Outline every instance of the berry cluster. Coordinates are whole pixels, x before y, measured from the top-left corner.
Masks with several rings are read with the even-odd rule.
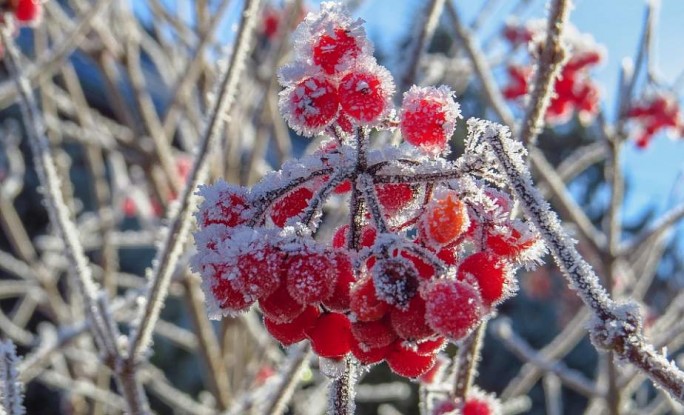
[[[0,5],[0,10],[5,13],[12,15],[15,20],[21,25],[32,25],[40,20],[42,13],[42,5],[40,0],[10,0],[3,2],[4,4]]]
[[[628,118],[634,120],[638,125],[639,132],[636,141],[636,145],[640,148],[647,148],[654,136],[662,129],[674,130],[679,137],[684,136],[684,124],[677,99],[675,95],[665,92],[658,92],[645,97],[642,102],[634,105],[630,108],[627,114]]]
[[[576,28],[569,26],[567,30],[566,42],[569,48],[570,56],[554,85],[555,95],[551,101],[546,114],[547,122],[554,124],[560,124],[568,121],[575,111],[582,121],[589,121],[596,115],[599,109],[599,89],[589,76],[590,69],[601,62],[605,54],[602,48],[590,36],[579,34]],[[544,40],[545,22],[534,20],[523,26],[512,22],[506,25],[503,35],[514,47],[530,44],[534,55],[538,51]],[[509,77],[509,83],[503,89],[504,97],[510,100],[518,99],[525,96],[529,92],[530,80],[533,70],[533,64],[510,64],[507,69]]]
[[[280,97],[280,108],[292,128],[305,136],[323,132],[328,138],[310,155],[285,163],[280,171],[268,174],[250,189],[222,182],[200,188],[199,194],[204,198],[197,215],[199,229],[195,235],[197,250],[191,265],[201,276],[213,317],[238,313],[258,302],[268,332],[285,346],[307,339],[318,356],[339,360],[350,353],[363,365],[386,361],[395,373],[413,378],[426,374],[435,364],[437,354],[448,340],[457,341],[470,334],[515,289],[514,268],[538,260],[542,244],[528,224],[512,217],[513,202],[501,189],[503,181],[492,160],[466,155],[453,162],[444,158],[460,112],[449,88],[411,88],[405,95],[399,112],[392,105],[393,82],[390,73],[374,61],[360,21],[353,21],[339,5],[324,3],[320,14],[309,14],[297,30],[296,61],[282,71],[280,79],[285,88]],[[324,210],[329,202],[347,202],[350,214],[347,222],[326,233]],[[371,148],[370,131],[390,132],[398,127],[405,141],[404,145]]]

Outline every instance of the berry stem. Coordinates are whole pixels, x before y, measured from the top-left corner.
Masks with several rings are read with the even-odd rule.
[[[477,367],[480,360],[480,351],[482,347],[482,342],[486,328],[487,322],[483,321],[478,328],[465,339],[463,341],[458,350],[457,356],[455,358],[455,380],[452,394],[454,398],[463,402],[468,395],[474,379],[477,374]]]
[[[328,415],[352,415],[355,409],[354,394],[355,375],[356,368],[352,359],[347,357],[345,360],[345,369],[343,374],[338,378],[333,380],[330,385],[329,394],[329,404]]]

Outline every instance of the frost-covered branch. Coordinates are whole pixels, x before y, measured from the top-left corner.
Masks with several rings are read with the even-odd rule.
[[[567,22],[571,6],[571,0],[555,0],[550,3],[549,16],[547,20],[546,37],[537,64],[537,68],[530,96],[528,107],[519,132],[519,138],[526,146],[533,145],[543,126],[545,114],[553,96],[555,87],[555,82],[559,75],[562,67],[567,58],[567,48],[562,44],[563,30]]]
[[[19,380],[17,371],[19,360],[17,356],[14,344],[9,341],[0,341],[0,413],[8,415],[21,415],[25,414],[25,409],[23,403],[23,386]]]
[[[228,67],[220,78],[217,88],[217,95],[203,137],[199,143],[192,170],[180,199],[180,205],[172,218],[163,243],[158,252],[150,276],[150,284],[145,304],[137,318],[129,349],[129,359],[139,359],[148,346],[151,338],[152,330],[161,310],[171,277],[176,267],[192,223],[191,216],[197,204],[197,197],[195,193],[197,186],[205,180],[209,165],[209,158],[224,124],[225,117],[234,103],[240,77],[243,71],[246,57],[252,42],[254,26],[260,6],[260,0],[250,0],[245,2],[242,19],[238,33],[235,48]]]
[[[533,184],[522,159],[525,150],[519,144],[510,139],[510,134],[507,128],[490,123],[472,119],[469,123],[471,128],[477,129],[482,140],[487,143],[498,159],[501,167],[508,176],[511,189],[515,192],[525,214],[533,223],[544,239],[557,264],[568,280],[570,286],[591,309],[595,317],[591,325],[592,341],[598,348],[613,352],[622,359],[630,362],[639,368],[657,385],[667,391],[677,400],[684,401],[684,372],[662,355],[657,353],[644,339],[637,306],[629,303],[616,304],[608,295],[591,267],[576,250],[573,243],[564,232],[557,216],[549,207]]]

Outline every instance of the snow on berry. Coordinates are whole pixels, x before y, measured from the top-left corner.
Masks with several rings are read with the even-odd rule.
[[[339,89],[339,99],[342,110],[346,115],[358,123],[371,124],[380,120],[381,116],[386,114],[390,111],[392,106],[391,99],[395,89],[391,75],[384,67],[380,66],[372,59],[367,59],[363,63],[359,63],[354,66],[352,71],[347,74],[340,80]]]
[[[309,249],[302,249],[301,251],[293,253],[287,261],[285,268],[285,273],[287,281],[286,285],[292,298],[303,304],[310,304],[320,302],[330,297],[334,292],[338,274],[337,267],[333,253],[329,251],[313,251]]]
[[[468,284],[461,281],[442,279],[434,282],[425,290],[424,297],[426,301],[426,319],[429,325],[439,334],[452,340],[456,341],[465,337],[481,322],[482,314],[482,301],[479,294],[475,288]]]
[[[222,180],[219,180],[212,185],[205,185],[199,186],[197,193],[204,199],[199,208],[197,215],[197,219],[200,227],[206,227],[212,224],[221,224],[231,228],[248,221],[250,214],[250,208],[248,200],[249,196],[249,192],[243,187],[229,184]]]
[[[281,112],[292,129],[303,136],[312,136],[322,131],[335,120],[339,109],[340,97],[334,84],[322,76],[312,76],[302,80],[298,83],[287,88],[280,93],[279,106]]]
[[[455,129],[457,119],[462,118],[459,105],[454,100],[454,93],[447,86],[433,87],[423,87],[413,86],[404,94],[400,118],[400,125],[402,134],[405,141],[419,148],[427,154],[435,155],[445,152],[448,148],[447,144]]]
[[[307,65],[314,65],[320,67],[326,74],[331,75],[346,70],[358,56],[372,56],[372,47],[368,41],[363,26],[363,20],[352,18],[344,6],[338,3],[323,2],[319,13],[309,13],[293,34],[293,39],[295,47],[295,53],[297,61]]]
[[[210,293],[207,308],[211,318],[217,319],[225,315],[234,315],[239,312],[247,310],[253,303],[240,291],[234,288],[230,281],[224,277],[226,270],[228,266],[219,264],[205,268],[205,272],[202,273],[205,293]]]
[[[378,260],[371,271],[377,297],[381,300],[402,309],[407,308],[410,301],[418,291],[419,281],[418,273],[409,260],[397,257]]]

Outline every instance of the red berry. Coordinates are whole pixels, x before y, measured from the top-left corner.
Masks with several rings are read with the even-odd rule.
[[[414,86],[404,94],[400,124],[402,135],[405,141],[431,154],[438,154],[447,148],[447,142],[454,132],[457,119],[461,117],[459,106],[453,99],[453,93],[446,85],[439,88],[431,87],[420,87]]]
[[[292,129],[305,136],[311,136],[321,131],[335,120],[338,113],[340,98],[334,85],[323,77],[316,76],[307,78],[281,92],[279,104],[281,111]]]
[[[427,323],[425,319],[425,315],[426,305],[424,300],[420,296],[416,295],[411,300],[405,310],[393,307],[390,312],[391,323],[394,330],[401,338],[412,340],[420,340],[434,335],[434,332]]]
[[[444,245],[453,242],[467,231],[469,224],[469,220],[467,208],[465,204],[459,200],[454,192],[450,192],[443,198],[435,200],[427,206],[427,210],[423,219],[423,226],[426,231],[426,235],[429,241],[440,245]]]
[[[349,234],[350,225],[344,225],[336,229],[332,239],[332,246],[335,248],[348,248]],[[377,232],[372,226],[364,226],[361,230],[361,235],[359,241],[360,247],[370,247],[374,244]]]
[[[255,300],[273,293],[280,285],[283,261],[283,254],[275,247],[267,245],[263,247],[258,247],[239,255],[236,260],[236,273],[235,277],[232,281],[233,286],[242,292],[245,296],[253,298]]]
[[[351,352],[359,362],[363,364],[368,365],[381,362],[391,350],[393,345],[391,344],[383,347],[375,348],[371,348],[359,342],[353,341],[351,345]]]
[[[423,355],[429,355],[434,354],[443,349],[447,342],[445,338],[440,336],[432,338],[421,341],[416,344],[416,353]]]
[[[353,340],[351,332],[351,324],[347,317],[343,314],[337,313],[328,313],[320,316],[316,322],[306,331],[306,335],[311,342],[312,348],[320,357],[335,358],[342,357],[350,351]]]
[[[271,218],[276,226],[280,227],[284,227],[287,221],[303,212],[308,206],[309,202],[313,195],[313,192],[309,189],[305,187],[301,187],[286,195],[278,201],[274,203],[271,209]]]
[[[305,306],[293,298],[289,293],[287,285],[283,278],[281,285],[270,295],[259,300],[259,306],[264,315],[275,322],[282,323],[290,321],[299,315],[304,310]]]
[[[413,350],[406,348],[399,340],[386,357],[387,362],[393,372],[405,377],[412,378],[416,378],[424,374],[430,370],[434,364],[436,359],[436,355],[419,355]]]
[[[334,36],[327,33],[322,34],[313,47],[313,62],[324,70],[328,75],[337,72],[337,66],[346,59],[352,58],[356,58],[360,51],[360,48],[356,38],[350,34],[350,32],[341,27],[337,27],[333,30]]]
[[[516,257],[523,252],[534,245],[536,241],[533,236],[523,237],[520,231],[514,227],[511,227],[505,230],[509,233],[507,234],[503,232],[499,233],[488,233],[485,244],[492,252],[498,256],[507,257]]]
[[[377,297],[373,279],[368,277],[359,281],[352,287],[350,307],[359,321],[372,321],[381,319],[385,315],[389,308],[388,304]]]
[[[337,253],[335,258],[337,271],[337,278],[333,294],[327,299],[323,301],[323,305],[329,309],[334,311],[343,312],[348,311],[350,307],[351,295],[351,288],[355,280],[352,262],[350,257],[345,253]]]
[[[372,269],[372,275],[377,297],[389,304],[392,304],[399,308],[404,308],[408,307],[409,302],[417,293],[419,284],[418,273],[410,262],[401,258],[390,258],[379,260]]]
[[[14,12],[16,19],[20,22],[34,22],[40,17],[41,11],[42,6],[40,0],[14,0],[15,6]]]
[[[489,306],[500,301],[505,294],[508,277],[508,270],[504,261],[499,258],[489,255],[483,252],[479,252],[471,255],[463,260],[458,269],[457,278],[462,281],[472,281],[476,282],[484,305]]]
[[[437,280],[425,291],[426,309],[426,319],[429,325],[439,334],[453,340],[458,340],[469,334],[480,322],[482,316],[480,295],[474,287],[460,281],[452,280]]]
[[[342,109],[347,116],[359,122],[366,123],[370,123],[376,121],[379,116],[388,110],[390,104],[388,101],[392,94],[394,88],[390,81],[391,77],[387,74],[381,68],[376,66],[373,70],[358,72],[351,72],[344,77],[340,82],[339,87],[339,98]]]
[[[465,403],[462,409],[462,415],[493,415],[494,413],[489,402],[483,400],[468,398]]]
[[[264,319],[265,326],[269,333],[277,340],[285,346],[291,345],[305,339],[305,330],[313,326],[319,317],[320,311],[318,307],[308,306],[301,314],[291,321],[284,323],[279,323],[266,317]]]
[[[228,272],[230,272],[229,266],[225,265],[217,265],[210,267],[211,272],[210,279],[210,285],[212,293],[220,309],[232,312],[237,312],[245,310],[251,306],[253,300],[248,298],[240,291],[234,288],[230,281],[222,277]]]
[[[322,301],[330,297],[334,291],[337,279],[337,269],[332,252],[307,252],[305,250],[294,254],[289,258],[285,267],[286,271],[287,287],[290,294],[295,300],[303,304],[310,304]]]
[[[200,226],[207,227],[212,224],[221,224],[231,228],[246,222],[250,208],[248,200],[247,192],[245,188],[229,184],[223,181],[219,181],[213,185],[207,186],[201,186],[199,192],[204,198],[199,210]]]
[[[401,210],[411,203],[414,197],[414,192],[410,185],[399,183],[388,183],[386,184],[378,185],[375,187],[379,203],[382,205],[387,215],[393,215]]]
[[[393,330],[388,319],[384,318],[385,319],[369,322],[365,322],[359,321],[352,324],[351,329],[355,340],[370,348],[377,348],[386,346],[392,343],[397,338],[397,334]]]

